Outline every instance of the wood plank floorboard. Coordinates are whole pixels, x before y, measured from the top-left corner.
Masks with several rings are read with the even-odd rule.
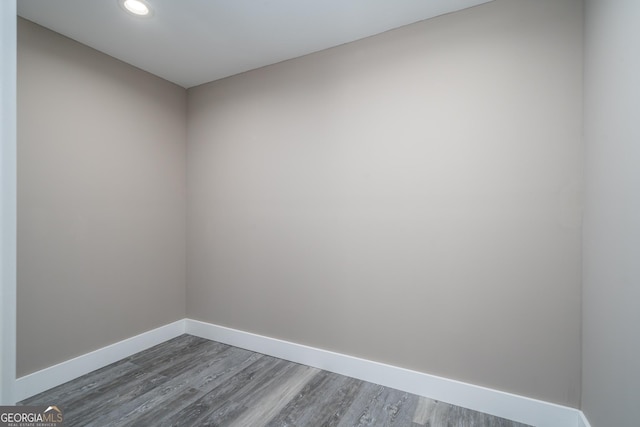
[[[62,408],[66,427],[140,426],[167,426],[204,427],[209,426],[250,427],[366,427],[528,427],[522,424],[393,389],[185,334],[20,402],[24,405],[57,405]]]

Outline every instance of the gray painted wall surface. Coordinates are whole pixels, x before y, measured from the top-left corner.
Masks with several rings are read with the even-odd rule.
[[[189,317],[576,407],[580,398],[580,274],[582,159],[582,2],[578,0],[515,1],[503,0],[413,25],[364,40],[190,89],[188,93],[188,250],[187,313]]]
[[[16,180],[16,36],[16,0],[0,1],[0,109],[1,113],[0,128],[0,404],[5,405],[12,404],[11,399],[15,373],[15,329],[16,297],[15,293],[16,283],[16,225],[17,221],[16,202],[17,187]]]
[[[18,264],[17,307],[17,375],[21,376],[182,318],[185,314],[185,178],[186,92],[181,88],[24,20],[20,20],[18,34]]]
[[[588,0],[586,4],[585,127],[587,154],[584,241],[583,328],[583,377],[582,408],[593,427],[631,427],[640,424],[640,265],[639,249],[640,243],[640,130],[638,119],[640,108],[640,51],[637,44],[640,39],[640,3],[633,0]]]

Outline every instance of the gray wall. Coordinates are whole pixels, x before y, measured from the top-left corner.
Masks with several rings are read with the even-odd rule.
[[[188,90],[188,183],[189,187],[187,311],[188,317],[577,407],[580,399],[580,318],[581,170],[582,2],[578,0],[502,0]]]
[[[0,109],[1,113],[0,128],[0,404],[5,405],[15,403],[10,401],[15,375],[15,318],[16,308],[15,304],[16,272],[16,154],[16,0],[0,1]]]
[[[640,244],[640,131],[638,120],[640,109],[640,51],[637,44],[640,39],[640,2],[633,0],[587,0],[586,5],[585,130],[587,145],[587,161],[585,214],[583,308],[583,381],[582,408],[594,427],[620,426],[625,427],[637,426],[640,419],[640,266],[639,250]]]
[[[18,33],[18,240],[17,329],[17,375],[21,376],[182,318],[185,314],[185,177],[186,103],[185,90],[29,22],[20,19]]]

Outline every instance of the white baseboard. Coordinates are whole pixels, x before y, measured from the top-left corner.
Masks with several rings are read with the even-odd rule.
[[[15,380],[13,401],[17,402],[34,395],[93,371],[185,333],[185,320],[183,319],[113,344],[47,368],[19,378]]]
[[[389,365],[307,346],[185,318],[185,329],[186,333],[314,367],[419,395],[538,427],[579,427],[580,410],[495,390]]]
[[[578,427],[591,427],[591,426],[585,415],[582,411],[579,411],[579,414]]]
[[[17,379],[14,386],[14,401],[19,401],[66,382],[185,333],[239,347],[393,388],[538,427],[591,427],[583,413],[576,409],[436,376],[299,344],[190,319],[183,319],[105,347]]]

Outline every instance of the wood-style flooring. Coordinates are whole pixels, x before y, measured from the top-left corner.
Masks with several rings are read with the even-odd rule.
[[[278,426],[395,426],[464,427],[479,426],[524,427],[518,423],[325,371],[189,335],[183,335],[25,400],[20,404],[29,405],[56,405],[63,410],[65,426],[99,427],[110,426],[236,426],[241,427]]]

